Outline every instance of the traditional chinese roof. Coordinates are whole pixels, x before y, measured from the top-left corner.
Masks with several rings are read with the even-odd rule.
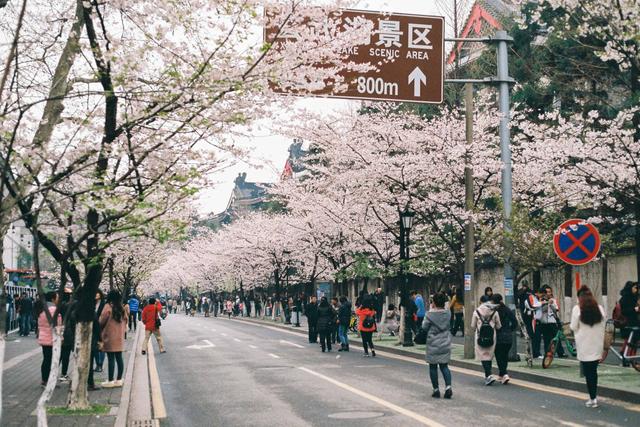
[[[519,9],[511,0],[477,0],[473,5],[462,29],[458,37],[462,38],[469,37],[481,37],[490,35],[503,28],[501,22],[506,17],[512,16],[518,13]],[[472,61],[477,58],[486,46],[481,43],[457,42],[455,46],[448,55],[447,64],[453,64],[459,54],[461,63],[467,63]]]

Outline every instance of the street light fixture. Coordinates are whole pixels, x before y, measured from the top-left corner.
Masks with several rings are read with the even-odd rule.
[[[403,283],[401,289],[401,304],[404,308],[404,331],[402,345],[404,347],[413,346],[413,331],[409,326],[413,320],[408,309],[410,305],[409,302],[408,275],[405,270],[404,262],[402,262],[401,266],[403,278]],[[415,212],[411,211],[406,207],[405,210],[400,213],[400,256],[402,261],[408,261],[410,257],[409,247],[410,243],[409,238],[415,215]]]

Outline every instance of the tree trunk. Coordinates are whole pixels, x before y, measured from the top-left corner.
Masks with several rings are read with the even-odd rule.
[[[88,377],[91,360],[91,347],[93,322],[82,322],[78,321],[76,325],[76,338],[74,346],[75,364],[75,368],[72,372],[71,384],[68,397],[68,408],[73,410],[90,408],[87,390]]]
[[[46,412],[46,405],[50,399],[57,383],[59,370],[62,339],[59,326],[52,327],[53,343],[51,369],[47,384],[37,404],[36,410],[37,416],[37,423],[38,427],[47,427],[48,424]]]

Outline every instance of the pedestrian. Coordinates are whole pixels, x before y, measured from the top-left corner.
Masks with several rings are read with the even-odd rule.
[[[336,318],[336,314],[333,308],[329,303],[326,297],[322,297],[317,309],[318,313],[317,318],[317,329],[320,337],[320,341],[322,352],[326,351],[331,352],[331,331]]]
[[[618,321],[622,320],[623,327],[621,331],[622,336],[625,340],[630,334],[631,328],[640,326],[640,322],[639,291],[638,283],[627,281],[620,293],[621,297],[619,301],[620,307],[620,312],[622,319],[616,319],[614,316],[614,321]]]
[[[493,294],[491,301],[497,306],[496,310],[498,314],[501,326],[496,335],[495,357],[499,372],[498,380],[503,384],[507,384],[510,380],[507,370],[508,366],[508,355],[513,342],[513,333],[518,327],[517,321],[512,310],[504,304],[502,294]]]
[[[209,317],[210,304],[208,298],[205,298],[203,303],[204,317]]]
[[[128,324],[129,331],[137,331],[137,322],[138,312],[140,309],[140,304],[138,298],[132,294],[129,299],[128,302],[130,315],[128,319],[129,326]]]
[[[75,303],[71,301],[72,290],[65,287],[59,311],[62,318],[62,322],[64,326],[61,347],[60,364],[61,362],[61,374],[59,378],[60,382],[69,382],[68,371],[70,356],[74,346],[75,332]]]
[[[453,315],[453,323],[451,333],[454,337],[457,335],[459,329],[462,333],[463,338],[464,336],[464,293],[463,288],[454,287],[454,293],[451,300],[450,305],[450,309]]]
[[[122,303],[122,296],[120,292],[116,290],[111,290],[107,296],[106,304],[99,319],[101,330],[101,339],[103,343],[103,350],[106,352],[108,361],[108,381],[102,384],[104,388],[117,387],[121,387],[123,384],[122,378],[124,367],[123,357],[124,345],[124,339],[128,323],[127,314]],[[114,382],[114,371],[117,363],[117,376]]]
[[[100,331],[99,320],[106,303],[102,290],[98,289],[95,296],[95,316],[98,321],[98,331]],[[95,368],[95,372],[103,372],[103,365],[106,354],[101,348],[102,344],[99,344],[99,350],[95,353],[94,358],[96,366]],[[98,341],[101,342],[101,340]]]
[[[142,313],[142,321],[145,326],[145,338],[143,344],[142,355],[146,354],[148,348],[148,344],[151,334],[155,336],[160,353],[165,353],[166,351],[163,344],[163,340],[160,331],[161,322],[159,317],[159,313],[161,309],[160,304],[157,304],[155,298],[149,298],[149,304],[144,309]]]
[[[337,351],[342,351],[349,352],[349,347],[348,332],[351,318],[351,314],[352,308],[351,304],[346,297],[342,296],[339,301],[340,301],[340,305],[338,311],[338,333],[341,345],[341,348]]]
[[[399,315],[397,310],[394,304],[389,304],[387,309],[385,313],[383,325],[381,329],[390,334],[390,336],[395,336],[399,331],[400,326],[398,320]]]
[[[491,287],[486,287],[483,295],[480,299],[480,303],[490,302],[488,301],[490,301],[493,294],[493,291]]]
[[[330,304],[335,314],[334,320],[331,324],[330,335],[331,342],[332,344],[336,344],[338,340],[338,332],[337,313],[339,308],[338,299],[337,297],[333,297]]]
[[[27,292],[23,292],[19,304],[19,314],[20,336],[29,336],[30,330],[31,332],[32,315],[34,308],[33,299],[25,293]]]
[[[527,329],[527,332],[531,340],[533,358],[542,358],[540,348],[540,340],[541,336],[539,327],[539,320],[542,316],[542,305],[538,296],[527,288],[522,291],[525,293],[524,306],[523,320]]]
[[[231,300],[227,300],[226,305],[226,311],[229,319],[230,319],[233,312],[233,303]]]
[[[450,370],[448,366],[451,356],[451,335],[449,331],[451,312],[444,307],[447,299],[445,293],[439,292],[433,296],[433,309],[427,312],[425,317],[421,325],[426,335],[426,361],[429,365],[429,373],[433,391],[431,396],[435,398],[440,398],[440,393],[438,377],[438,370],[439,368],[445,382],[445,387],[444,398],[449,399],[452,397],[452,380]]]
[[[379,287],[375,290],[374,294],[375,302],[376,318],[376,322],[379,323],[382,321],[382,317],[385,300],[385,296],[383,290]]]
[[[422,325],[426,312],[425,302],[421,294],[416,291],[412,291],[412,298],[415,302],[417,309],[416,314],[417,320],[416,318],[417,325]]]
[[[485,375],[485,385],[489,386],[493,384],[496,380],[492,373],[492,360],[494,356],[496,343],[496,330],[500,329],[501,325],[499,316],[496,313],[497,306],[490,301],[480,305],[474,312],[471,323],[471,327],[475,332],[475,352],[476,360],[481,360]]]
[[[361,306],[356,309],[356,314],[359,318],[358,327],[361,335],[364,352],[363,357],[369,357],[368,349],[371,348],[371,356],[375,357],[376,355],[372,339],[373,334],[376,330],[375,311],[374,307],[375,301],[371,296],[367,295],[361,299]]]
[[[308,330],[308,335],[309,343],[317,343],[318,333],[317,329],[318,311],[317,300],[316,296],[311,296],[309,302],[305,305],[304,309],[304,313],[307,318]]]
[[[590,399],[584,403],[586,406],[592,408],[598,408],[597,393],[597,384],[598,380],[597,371],[599,361],[602,356],[604,348],[603,344],[604,342],[605,324],[606,315],[603,307],[597,303],[590,289],[586,286],[582,286],[578,292],[578,305],[574,306],[572,310],[570,326],[574,333],[576,342],[577,358],[580,362],[582,370],[586,379],[586,383]]]
[[[36,308],[38,327],[38,344],[42,347],[43,360],[41,366],[41,386],[46,386],[49,376],[52,362],[53,346],[53,333],[51,325],[45,311],[47,309],[52,319],[54,318],[56,311],[56,305],[58,301],[58,294],[54,291],[50,291],[45,294],[45,306],[39,301]],[[59,314],[54,321],[57,325],[61,325],[61,318]]]

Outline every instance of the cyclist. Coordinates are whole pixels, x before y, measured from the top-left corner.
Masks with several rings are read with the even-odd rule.
[[[598,407],[597,396],[597,370],[599,362],[603,352],[603,348],[605,324],[605,312],[602,306],[597,303],[590,289],[586,286],[582,286],[578,292],[578,305],[574,306],[572,311],[570,327],[574,331],[576,343],[577,357],[580,363],[586,379],[587,387],[590,398],[585,404],[588,408],[594,408]]]
[[[553,291],[548,285],[544,285],[541,290],[541,295],[542,313],[539,325],[544,344],[544,350],[540,353],[545,353],[549,348],[550,343],[557,333],[558,327],[561,323],[559,316],[559,308],[557,303],[553,296]],[[559,357],[564,358],[568,357],[565,353],[561,342],[558,342],[557,349],[557,353]]]

